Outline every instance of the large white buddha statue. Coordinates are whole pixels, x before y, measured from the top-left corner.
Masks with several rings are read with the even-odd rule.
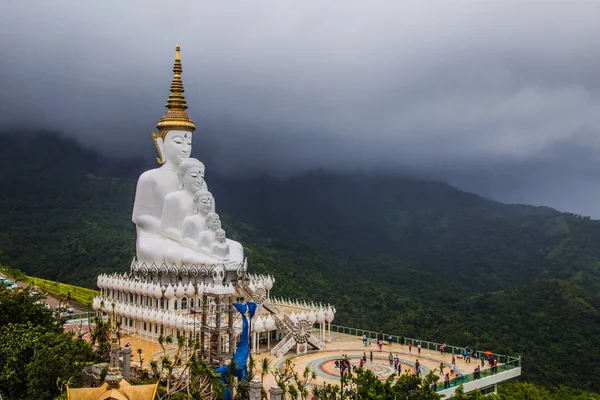
[[[166,242],[161,232],[161,220],[165,197],[170,193],[179,190],[178,167],[182,161],[189,158],[191,153],[192,135],[196,126],[186,113],[187,105],[183,96],[184,89],[181,79],[181,73],[180,48],[177,44],[174,68],[174,77],[170,89],[171,93],[166,105],[167,111],[157,126],[159,133],[151,133],[159,154],[157,160],[162,166],[145,172],[140,176],[137,185],[132,217],[137,229],[136,251],[138,260],[142,262],[161,264],[164,260]]]

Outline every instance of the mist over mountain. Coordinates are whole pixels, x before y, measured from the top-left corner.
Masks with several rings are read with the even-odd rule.
[[[445,2],[336,0],[325,3],[315,0],[282,4],[242,1],[233,5],[208,1],[179,1],[177,7],[156,0],[132,1],[118,6],[107,3],[72,6],[70,1],[29,0],[3,3],[0,16],[0,120],[6,129],[55,129],[110,157],[144,157],[154,161],[154,149],[149,135],[162,115],[170,84],[175,43],[181,43],[184,87],[190,115],[197,125],[194,155],[204,160],[211,156],[216,171],[228,176],[263,174],[279,177],[299,176],[316,169],[340,172],[401,173],[449,182],[455,187],[500,201],[541,205],[600,218],[599,98],[600,38],[597,31],[600,3],[587,1],[547,2],[524,0],[507,7],[503,2]]]

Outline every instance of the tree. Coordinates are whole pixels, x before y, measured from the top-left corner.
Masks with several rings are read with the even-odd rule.
[[[8,290],[4,285],[0,285],[0,326],[4,326],[11,323],[16,324],[30,323],[35,326],[41,326],[49,330],[54,330],[60,333],[61,329],[57,325],[57,321],[53,316],[52,311],[40,304],[45,298],[42,294],[31,295],[29,287],[25,289],[21,289],[14,291]]]
[[[68,381],[75,383],[82,381],[82,367],[94,357],[88,343],[80,339],[74,339],[72,334],[59,332],[30,324],[9,324],[0,328],[0,393],[10,398],[33,398],[42,400],[51,399],[60,394],[61,386],[56,384]]]
[[[92,346],[96,346],[96,353],[101,359],[105,360],[109,360],[110,344],[109,340],[110,338],[110,326],[108,322],[103,321],[100,317],[96,316],[94,319],[94,326],[91,332],[90,337],[90,341]]]

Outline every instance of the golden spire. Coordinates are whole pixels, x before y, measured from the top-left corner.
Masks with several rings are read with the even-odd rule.
[[[173,70],[174,74],[170,89],[171,93],[166,104],[167,111],[156,127],[159,131],[158,135],[164,140],[166,133],[170,130],[181,130],[193,132],[196,128],[193,122],[186,112],[187,106],[185,99],[183,95],[184,91],[183,84],[181,78],[182,69],[180,57],[180,47],[177,43]]]

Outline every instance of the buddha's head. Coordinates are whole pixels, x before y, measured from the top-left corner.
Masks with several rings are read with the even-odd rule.
[[[156,135],[154,138],[155,143],[160,156],[157,160],[161,163],[171,163],[177,166],[184,160],[189,158],[191,154],[192,136],[192,132],[180,130],[171,130],[163,135]]]
[[[195,193],[202,188],[204,181],[204,176],[205,168],[203,163],[193,157],[180,162],[178,169],[178,175],[180,182],[180,187],[190,192]]]
[[[198,213],[206,216],[209,213],[215,211],[214,203],[214,199],[211,193],[205,190],[200,190],[195,193],[196,208]]]
[[[221,228],[221,222],[218,214],[214,212],[212,212],[207,215],[207,225],[209,229],[216,232],[217,230]]]
[[[221,243],[225,243],[226,241],[226,231],[221,228],[220,228],[215,231],[216,242],[217,241]]]

